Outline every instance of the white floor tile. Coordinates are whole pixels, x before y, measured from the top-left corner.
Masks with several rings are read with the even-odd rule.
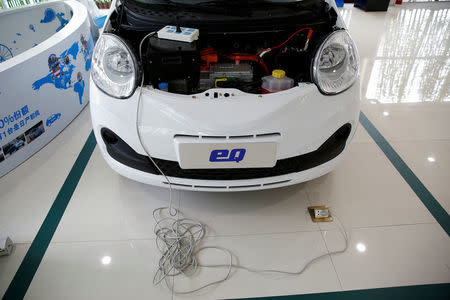
[[[439,224],[419,224],[412,225],[357,229],[350,230],[350,246],[347,252],[332,257],[333,261],[344,290],[374,288],[420,284],[443,283],[449,282],[450,276],[450,240]],[[340,248],[345,244],[338,230],[323,232],[328,249],[332,251]],[[365,253],[358,251],[358,249],[365,249]]]
[[[215,287],[208,288],[203,291],[188,295],[178,296],[177,299],[220,299],[241,298],[295,294],[299,294],[341,290],[340,285],[329,256],[327,256],[309,266],[302,275],[281,275],[252,273],[244,270],[234,270],[230,279]],[[231,250],[238,258],[241,265],[256,268],[270,268],[291,271],[296,271],[310,260],[327,252],[320,232],[301,232],[299,233],[260,235],[256,236],[214,237],[206,238],[204,246],[220,246]],[[202,269],[196,278],[191,280],[177,279],[174,283],[180,288],[193,288],[212,279],[219,279],[221,275],[215,270]],[[205,263],[215,263],[219,261],[225,261],[225,255],[212,249],[209,253],[205,252],[201,261]]]
[[[136,241],[64,243],[52,243],[46,253],[25,298],[30,299],[142,299],[171,299],[171,294],[164,285],[153,286],[152,282],[159,255],[156,250],[154,240],[139,240]],[[257,268],[279,268],[289,270],[297,270],[309,260],[327,251],[320,232],[303,232],[299,233],[231,237],[212,237],[205,240],[203,245],[222,246],[232,251],[238,258],[241,264]],[[176,298],[210,299],[303,293],[340,290],[340,284],[329,257],[327,256],[310,266],[302,275],[294,276],[250,273],[244,270],[234,270],[229,280],[221,284],[187,296],[180,296]],[[204,268],[192,279],[177,278],[175,284],[177,288],[193,288],[209,280],[221,277],[226,270],[212,270]],[[198,255],[201,263],[223,263],[227,260],[221,253],[214,250],[209,250]],[[110,256],[110,265],[102,265],[102,259],[106,256]]]
[[[353,138],[352,143],[375,143],[371,136],[369,135],[362,125],[358,123],[358,127],[356,132]]]
[[[377,146],[373,144],[352,144],[349,152],[337,169],[327,175],[309,182],[306,185],[310,202],[314,205],[327,205],[349,227],[357,227],[380,226],[404,224],[429,223],[435,221],[423,204]],[[320,223],[321,228],[328,228],[327,223]],[[407,213],[398,214],[397,212],[406,210]]]
[[[16,273],[30,245],[31,244],[15,244],[12,253],[8,256],[4,256],[0,257],[0,296],[3,296]]]
[[[440,140],[450,140],[450,131],[447,129],[450,128],[450,102],[446,103],[427,103],[405,104],[371,104],[363,105],[362,110],[373,124],[388,141],[411,141]],[[383,115],[387,112],[388,116]]]
[[[41,151],[33,157],[5,176],[0,179],[0,228],[16,242],[31,242],[34,238],[48,212],[75,160],[77,156],[71,156],[67,155],[64,160],[57,161],[50,158],[46,159],[42,158]]]
[[[311,221],[307,208],[309,204],[303,184],[283,188],[252,192],[220,193],[208,193],[186,192],[181,193],[181,207],[186,216],[192,217],[203,223],[208,225],[208,235],[233,235],[290,232],[303,231],[316,231],[320,228]]]
[[[96,148],[72,197],[53,239],[57,242],[78,241],[109,241],[154,238],[153,229],[154,223],[151,212],[158,207],[167,206],[169,197],[168,190],[139,183],[120,176],[107,165],[97,148]]]
[[[450,140],[446,141],[401,142],[393,142],[392,145],[395,150],[399,153],[406,163],[427,188],[446,211],[450,214],[450,191],[449,187],[450,177]]]
[[[75,161],[90,131],[89,127],[84,124],[89,121],[89,110],[85,109],[62,133],[32,157],[0,179],[0,228],[16,242],[31,242],[36,234],[50,208]]]
[[[45,299],[144,299],[170,299],[170,294],[161,286],[153,286],[152,282],[154,269],[158,260],[154,241],[144,241],[101,242],[87,243],[60,243],[50,245],[29,288],[25,298],[34,300]],[[109,265],[104,265],[101,260],[108,255],[111,259]]]

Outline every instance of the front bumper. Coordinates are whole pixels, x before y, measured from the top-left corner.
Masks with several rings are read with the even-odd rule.
[[[322,95],[314,84],[303,84],[292,89],[279,93],[263,95],[246,94],[234,89],[214,89],[198,95],[176,95],[145,87],[142,92],[139,128],[143,143],[150,154],[168,177],[174,188],[191,190],[224,191],[254,190],[289,185],[309,180],[320,176],[332,170],[340,160],[356,130],[359,111],[359,83],[339,95],[331,96]],[[145,183],[167,187],[168,183],[150,163],[138,138],[136,127],[138,96],[138,90],[130,99],[122,100],[109,97],[100,91],[91,80],[90,101],[93,126],[100,150],[105,159],[114,170],[127,177]],[[280,135],[277,144],[277,164],[272,168],[230,169],[180,169],[174,138],[178,136],[186,136],[208,140],[208,138],[223,139],[223,143],[232,142],[236,138],[249,141],[258,137],[271,134]],[[109,139],[105,132],[110,132],[117,137]]]

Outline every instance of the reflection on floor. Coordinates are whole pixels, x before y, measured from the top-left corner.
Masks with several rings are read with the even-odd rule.
[[[238,256],[242,264],[258,267],[296,269],[311,258],[343,246],[335,224],[313,224],[305,210],[307,206],[323,204],[331,207],[346,225],[350,235],[350,248],[346,253],[325,258],[312,265],[303,275],[295,277],[254,274],[241,270],[233,272],[229,281],[193,295],[176,297],[198,299],[236,298],[346,290],[446,282],[450,282],[450,239],[364,129],[360,126],[346,158],[334,172],[313,181],[296,186],[260,192],[227,194],[176,192],[175,196],[185,214],[196,218],[209,226],[205,245],[219,245],[229,249]],[[362,110],[447,211],[450,212],[450,130],[450,34],[450,8],[448,3],[406,4],[393,7],[386,13],[367,13],[347,5],[342,10],[345,20],[359,48],[362,68]],[[172,295],[162,286],[153,286],[151,282],[158,256],[154,243],[152,209],[167,204],[167,190],[144,185],[119,176],[108,167],[96,148],[26,295],[26,299],[170,299]],[[11,236],[18,243],[12,256],[0,258],[0,296],[5,291],[90,132],[89,113],[87,108],[63,133],[31,159],[0,180],[0,229]],[[191,281],[176,281],[179,287],[193,287],[207,279],[223,276],[215,271],[203,270]],[[211,253],[206,259],[220,263],[224,259],[219,253]]]

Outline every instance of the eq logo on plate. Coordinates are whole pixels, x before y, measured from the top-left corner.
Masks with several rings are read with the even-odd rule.
[[[246,153],[246,149],[232,149],[231,151],[226,149],[221,149],[223,150],[213,150],[210,155],[210,162],[225,162],[234,161],[238,163],[243,160]]]

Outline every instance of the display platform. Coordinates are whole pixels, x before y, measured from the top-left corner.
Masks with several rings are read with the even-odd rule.
[[[89,88],[88,82],[94,38],[86,8],[77,1],[54,1],[0,12],[0,177],[9,172],[44,146],[66,127],[79,113],[88,102]]]

